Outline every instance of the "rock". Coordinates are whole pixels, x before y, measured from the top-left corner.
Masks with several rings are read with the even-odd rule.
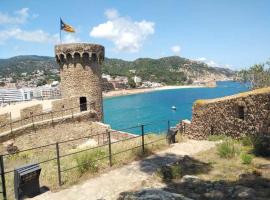
[[[190,182],[199,181],[200,180],[197,176],[189,175],[184,175],[182,178],[182,182]]]
[[[235,190],[232,196],[235,198],[236,196],[236,198],[245,199],[253,199],[255,196],[255,190],[251,188],[246,187],[238,185],[239,186],[235,186],[234,190],[235,188]]]
[[[213,199],[217,200],[225,198],[224,197],[224,196],[223,192],[222,192],[218,190],[212,190],[212,191],[205,193],[204,196],[208,199]]]
[[[144,190],[133,192],[125,192],[121,193],[118,199],[119,200],[193,200],[180,194],[172,193],[159,189],[144,189]]]
[[[93,139],[88,139],[87,141],[81,144],[76,148],[80,149],[84,149],[98,146],[98,143]]]
[[[19,150],[17,146],[13,146],[15,145],[12,143],[9,145],[8,145],[6,149],[9,154],[14,154],[18,152]]]

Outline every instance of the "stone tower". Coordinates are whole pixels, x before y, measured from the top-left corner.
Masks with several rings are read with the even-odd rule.
[[[72,43],[70,44],[64,44],[56,45],[55,48],[56,60],[60,67],[61,88],[62,98],[68,99],[69,98],[77,99],[78,105],[81,111],[91,109],[96,111],[98,120],[103,121],[103,106],[102,93],[101,72],[101,68],[100,66],[104,59],[104,47],[100,45],[83,43]]]

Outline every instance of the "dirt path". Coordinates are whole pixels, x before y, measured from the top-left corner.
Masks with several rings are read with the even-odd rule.
[[[118,195],[122,192],[127,191],[140,186],[142,182],[150,177],[158,168],[162,166],[176,161],[184,155],[192,155],[197,153],[203,151],[207,150],[215,146],[215,142],[206,141],[202,141],[188,140],[187,142],[179,143],[175,144],[170,148],[148,157],[144,160],[132,162],[131,164],[115,169],[96,178],[91,179],[79,185],[73,186],[71,188],[60,191],[55,193],[49,192],[45,193],[34,198],[31,199],[36,200],[94,200],[98,199],[107,200],[117,199]]]

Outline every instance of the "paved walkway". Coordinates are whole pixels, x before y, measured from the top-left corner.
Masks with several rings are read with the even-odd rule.
[[[203,151],[207,150],[215,146],[215,142],[206,141],[202,141],[188,140],[187,142],[179,143],[173,145],[169,148],[154,155],[150,156],[143,160],[139,161],[135,161],[128,165],[115,169],[96,178],[90,179],[85,182],[67,189],[65,189],[55,193],[48,192],[31,199],[36,200],[95,200],[99,199],[106,200],[110,200],[117,199],[119,193],[130,190],[140,186],[142,182],[150,177],[159,167],[176,161],[184,155],[192,155],[197,153]]]

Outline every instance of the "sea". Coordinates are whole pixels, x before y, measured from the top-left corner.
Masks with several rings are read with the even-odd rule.
[[[159,90],[151,92],[124,96],[105,98],[104,101],[104,122],[110,125],[113,129],[122,130],[135,134],[141,134],[142,129],[141,125],[145,125],[143,130],[146,132],[161,133],[167,130],[168,127],[175,126],[180,120],[187,119],[191,120],[192,114],[192,106],[194,102],[199,99],[208,99],[227,96],[250,90],[249,87],[245,84],[239,82],[227,81],[223,81],[221,82],[217,82],[217,87],[213,88],[189,88],[179,89]],[[176,110],[172,109],[172,105],[176,107]]]

